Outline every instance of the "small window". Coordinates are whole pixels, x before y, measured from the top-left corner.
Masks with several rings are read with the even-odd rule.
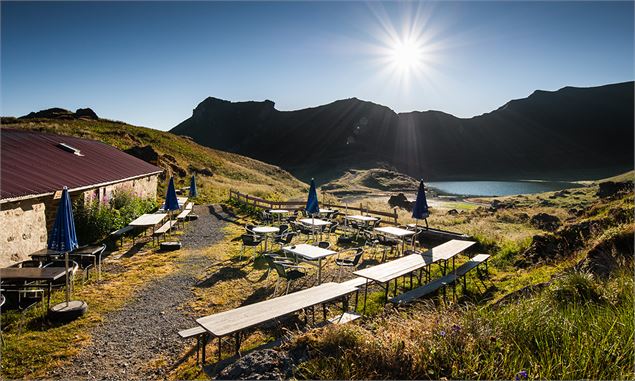
[[[67,144],[63,143],[58,143],[58,147],[66,151],[78,156],[85,156],[83,155],[82,155],[80,150]]]

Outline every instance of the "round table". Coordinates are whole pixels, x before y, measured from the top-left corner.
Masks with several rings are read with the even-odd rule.
[[[278,227],[266,226],[257,226],[252,229],[255,233],[262,234],[265,236],[265,252],[267,251],[267,247],[268,239],[269,235],[279,232],[280,229]]]

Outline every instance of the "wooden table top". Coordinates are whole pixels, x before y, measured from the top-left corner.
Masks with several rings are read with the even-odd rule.
[[[282,296],[245,306],[197,319],[197,323],[216,337],[227,335],[295,312],[318,304],[333,300],[356,291],[356,287],[335,283],[324,283],[324,284]]]
[[[156,214],[144,214],[140,216],[128,224],[131,226],[153,226],[161,222],[168,214],[162,213],[158,213]]]
[[[378,220],[378,218],[368,216],[358,215],[349,215],[345,216],[346,219],[350,219],[365,222],[369,222]]]
[[[45,268],[0,268],[0,279],[4,281],[9,280],[38,280],[53,281],[60,278],[66,274],[66,267],[47,267]]]

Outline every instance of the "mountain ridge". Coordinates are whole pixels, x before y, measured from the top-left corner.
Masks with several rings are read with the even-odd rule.
[[[376,168],[380,163],[416,178],[423,177],[430,180],[504,179],[534,178],[547,179],[573,179],[606,177],[632,168],[633,146],[633,81],[587,88],[567,86],[555,91],[536,90],[529,97],[510,100],[496,110],[469,118],[461,118],[436,110],[397,113],[385,106],[354,98],[338,100],[324,105],[292,111],[278,111],[273,101],[231,102],[209,97],[197,105],[192,116],[174,127],[170,132],[191,137],[200,144],[249,156],[285,168],[303,181],[313,177],[326,181],[337,177],[349,169]]]

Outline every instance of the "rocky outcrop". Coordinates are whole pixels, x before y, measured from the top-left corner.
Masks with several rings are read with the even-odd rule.
[[[398,195],[394,195],[389,198],[388,203],[392,208],[396,207],[407,210],[408,211],[412,211],[413,208],[415,203],[414,201],[409,201],[403,193],[399,193]]]
[[[611,197],[619,193],[624,192],[633,192],[633,182],[620,182],[606,181],[608,182],[603,182],[599,184],[599,189],[596,195],[601,198]]]
[[[92,109],[88,108],[81,108],[74,112],[65,109],[59,108],[51,108],[36,112],[32,112],[26,115],[19,118],[20,119],[55,119],[62,120],[85,119],[91,119],[96,120],[100,118],[97,115]]]
[[[630,228],[623,231],[607,240],[601,242],[592,248],[588,253],[586,257],[575,266],[576,270],[587,271],[595,275],[603,278],[607,277],[618,268],[629,268],[632,273],[634,249],[633,236],[635,232]]]
[[[165,154],[161,154],[152,147],[152,146],[149,145],[141,147],[136,146],[124,151],[125,152],[140,159],[163,168],[165,171],[159,175],[161,179],[169,178],[171,176],[183,177],[187,176],[187,171],[179,165],[178,161],[173,156]]]
[[[289,352],[280,350],[266,349],[255,351],[241,358],[235,362],[229,365],[219,373],[216,379],[233,380],[243,379],[256,380],[272,380],[289,379],[293,377],[293,370],[298,363],[305,361],[307,356],[305,348],[295,348],[297,349]]]
[[[531,218],[530,223],[532,226],[542,230],[551,231],[555,231],[559,227],[561,223],[559,218],[555,216],[544,213],[540,213],[535,215]]]

